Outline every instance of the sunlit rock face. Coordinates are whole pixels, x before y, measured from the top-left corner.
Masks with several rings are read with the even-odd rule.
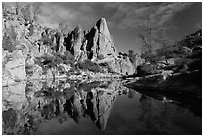
[[[73,31],[69,33],[67,37],[64,38],[66,49],[68,50],[74,55],[76,60],[83,61],[89,59],[93,61],[94,62],[99,63],[106,62],[112,70],[114,72],[125,75],[129,75],[134,74],[135,70],[132,63],[129,61],[129,57],[125,57],[123,60],[123,57],[119,58],[117,56],[117,52],[112,38],[107,25],[105,18],[101,18],[101,19],[97,21],[95,26],[89,31],[85,31],[82,34],[82,30],[80,26],[76,27]]]
[[[66,49],[72,53],[75,57],[76,60],[78,60],[80,56],[81,52],[81,50],[83,39],[83,34],[81,26],[78,25],[74,30],[69,33],[67,37],[65,37],[65,43]]]
[[[18,80],[22,80],[26,79],[26,75],[25,66],[26,55],[24,54],[23,54],[22,50],[17,50],[10,53],[6,51],[3,51],[3,76],[2,74],[3,82],[3,86],[12,83],[12,81]]]
[[[90,31],[91,32],[84,32],[84,35],[80,26],[77,26],[73,31],[69,33],[67,37],[65,37],[65,43],[66,49],[70,51],[75,57],[75,59],[79,59],[80,56],[84,56],[80,58],[84,60],[88,58],[89,59],[94,60],[100,57],[105,58],[108,56],[115,56],[116,54],[116,52],[113,41],[110,34],[109,30],[107,26],[106,20],[103,18],[98,21],[97,20],[96,26],[93,27]],[[86,55],[86,56],[83,55],[87,54]]]
[[[113,104],[117,95],[127,93],[130,91],[127,88],[123,87],[121,83],[116,81],[106,81],[100,82],[94,81],[78,83],[80,82],[61,80],[51,81],[53,80],[36,81],[29,81],[11,86],[3,88],[3,134],[32,134],[37,131],[40,126],[42,122],[44,123],[56,118],[61,122],[65,121],[70,118],[74,120],[76,123],[80,123],[82,118],[87,118],[91,120],[95,126],[102,130],[105,130],[111,110]],[[8,119],[12,120],[13,118],[13,123],[9,123]]]
[[[55,77],[55,71],[59,72],[58,67],[64,66],[63,67],[66,73],[70,68],[70,64],[63,63],[55,65],[57,68],[48,69],[46,70],[44,69],[46,64],[43,64],[43,62],[37,63],[39,57],[40,58],[51,56],[56,57],[56,54],[65,55],[65,52],[71,52],[74,57],[75,61],[82,62],[88,59],[96,63],[104,62],[108,63],[108,65],[112,70],[111,74],[115,72],[124,75],[130,75],[134,73],[133,65],[130,62],[128,58],[126,59],[119,58],[110,32],[105,18],[99,19],[93,27],[89,30],[83,30],[79,25],[72,31],[66,34],[62,33],[60,30],[56,30],[49,28],[43,28],[41,25],[34,21],[29,21],[21,16],[21,11],[17,12],[13,14],[12,6],[8,6],[7,12],[10,13],[3,17],[3,80],[3,85],[16,82],[14,80],[32,79],[51,78]],[[29,10],[32,9],[32,6],[27,9]],[[51,63],[52,67],[53,67],[54,62]]]
[[[116,52],[113,41],[110,34],[105,18],[102,18],[98,21],[97,21],[96,25],[98,29],[98,56],[102,56],[101,55],[105,58],[108,56],[113,55],[111,56],[115,56],[116,54]]]

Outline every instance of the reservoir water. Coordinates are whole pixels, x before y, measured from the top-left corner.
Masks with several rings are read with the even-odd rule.
[[[30,81],[22,82],[2,88],[2,112],[3,134],[23,134],[46,135],[97,135],[105,134],[124,135],[131,135],[146,134],[150,135],[157,134],[177,134],[202,134],[202,111],[201,104],[195,104],[195,106],[190,106],[172,98],[157,95],[151,96],[140,91],[136,91],[123,86],[122,81],[104,80],[96,81],[92,80],[86,81],[56,80],[49,80],[45,81]],[[197,107],[197,109],[191,109]]]

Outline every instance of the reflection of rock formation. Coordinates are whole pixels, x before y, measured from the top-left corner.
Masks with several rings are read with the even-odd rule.
[[[60,123],[71,117],[77,124],[82,117],[89,118],[94,122],[99,129],[104,130],[106,127],[107,121],[110,114],[110,111],[117,94],[126,93],[129,91],[120,84],[122,83],[105,81],[101,82],[90,82],[78,83],[73,81],[69,81],[69,83],[65,80],[61,80],[57,81],[30,81],[26,83],[21,83],[21,84],[3,88],[3,129],[4,134],[34,134],[41,122],[57,118]]]

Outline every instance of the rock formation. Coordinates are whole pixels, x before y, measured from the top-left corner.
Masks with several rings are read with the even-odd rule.
[[[39,61],[39,58],[46,58],[47,56],[55,58],[55,53],[63,55],[68,51],[74,56],[75,61],[82,62],[88,59],[97,64],[103,63],[107,63],[111,70],[111,74],[112,72],[124,75],[130,75],[134,73],[135,69],[128,57],[122,55],[118,55],[112,38],[106,22],[105,18],[102,18],[97,21],[94,27],[89,30],[82,30],[81,26],[79,25],[72,31],[67,34],[62,34],[60,31],[49,28],[44,28],[39,24],[35,22],[31,21],[27,21],[23,16],[15,14],[13,12],[8,5],[8,10],[5,14],[3,17],[3,45],[2,43],[3,51],[3,77],[4,81],[3,85],[9,84],[16,80],[21,80],[29,78],[36,79],[36,78],[55,77],[50,74],[54,73],[53,71],[59,71],[55,74],[59,74],[60,63],[56,64],[54,63],[60,60],[59,59],[53,62],[52,69],[47,69],[46,76],[43,76],[43,72],[46,67],[45,60],[42,62],[44,66],[35,63]],[[66,69],[71,64],[64,64],[63,66],[67,65]],[[7,12],[10,10],[12,12]]]

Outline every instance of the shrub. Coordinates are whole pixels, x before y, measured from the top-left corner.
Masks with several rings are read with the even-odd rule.
[[[103,62],[105,63],[100,63],[99,66],[100,66],[104,69],[101,70],[106,70],[110,73],[115,73],[110,67],[107,62]]]
[[[2,46],[4,50],[8,50],[10,52],[14,51],[16,48],[15,48],[18,42],[17,39],[17,34],[15,30],[14,26],[11,26],[11,28],[8,28],[5,33],[3,37]]]
[[[98,54],[98,59],[100,60],[104,59],[104,57],[101,53],[99,56]]]
[[[74,64],[75,60],[73,55],[68,51],[67,51],[63,54],[59,53],[61,52],[53,53],[54,56],[58,58],[58,61],[60,57],[62,62],[62,63],[66,64],[70,64],[72,66]]]
[[[34,26],[35,25],[31,24],[28,29],[29,31],[29,36],[32,36],[34,33]]]
[[[66,51],[64,55],[63,59],[69,61],[74,62],[74,57],[71,53],[70,51]]]
[[[89,60],[85,60],[84,62],[78,62],[76,65],[79,69],[92,71],[93,72],[101,72],[100,66],[98,64],[94,63]]]
[[[137,69],[137,73],[140,75],[149,75],[154,74],[159,72],[158,67],[157,65],[149,64],[145,64],[141,66],[138,66]]]

